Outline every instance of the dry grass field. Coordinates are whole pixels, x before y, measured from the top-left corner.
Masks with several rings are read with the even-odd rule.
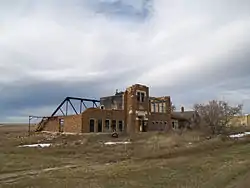
[[[137,134],[132,137],[122,136],[118,138],[112,138],[108,135],[103,134],[99,135],[90,134],[86,135],[54,135],[46,133],[33,134],[29,137],[27,133],[27,126],[19,125],[14,126],[0,126],[0,187],[48,187],[59,188],[63,187],[104,188],[137,188],[141,187],[146,188],[213,188],[231,188],[235,187],[246,188],[250,186],[250,138],[235,140],[226,139],[223,137],[218,137],[207,140],[206,135],[196,132],[185,133],[181,136],[176,134],[150,133]],[[23,148],[17,147],[21,144],[31,144],[33,143],[52,143],[51,147],[43,148]],[[108,141],[130,141],[132,144],[108,145],[103,144]]]

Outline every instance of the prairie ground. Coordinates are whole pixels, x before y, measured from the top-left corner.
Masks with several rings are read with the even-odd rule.
[[[118,138],[112,138],[108,135],[103,134],[97,135],[93,134],[79,135],[61,135],[44,133],[28,135],[26,125],[0,126],[0,187],[48,187],[59,188],[64,187],[123,188],[160,188],[164,187],[168,188],[231,188],[235,187],[244,188],[249,187],[250,183],[250,138],[235,140],[228,139],[224,137],[216,137],[208,140],[205,135],[198,132],[190,132],[180,135],[173,133],[145,133],[129,136],[122,135]],[[18,145],[29,144],[34,143],[52,143],[52,146],[47,148],[20,148]],[[127,141],[131,142],[130,144],[104,145],[108,141]]]

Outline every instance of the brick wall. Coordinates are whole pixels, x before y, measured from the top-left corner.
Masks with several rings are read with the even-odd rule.
[[[170,114],[158,113],[151,113],[151,116],[149,118],[148,127],[148,131],[169,131],[171,128],[171,116],[168,115]]]
[[[149,117],[148,126],[148,130],[151,131],[160,131],[162,130],[167,131],[171,130],[172,125],[171,118],[171,104],[170,97],[159,97],[158,100],[162,100],[165,101],[166,111],[165,113],[155,112],[151,112]],[[150,104],[149,106],[151,106]]]
[[[122,110],[111,110],[95,108],[88,108],[82,115],[82,128],[81,132],[86,133],[90,132],[90,120],[94,120],[94,132],[98,132],[98,121],[101,121],[102,125],[102,132],[110,132],[113,130],[107,130],[105,127],[105,122],[106,120],[110,120],[110,125],[111,127],[112,120],[116,120],[116,128],[118,131],[118,123],[119,121],[123,121],[123,128],[124,126],[124,111]]]
[[[135,114],[138,112],[148,114],[149,112],[149,88],[146,86],[138,84],[136,84],[126,89],[124,97],[124,105],[125,121],[127,128],[127,132],[131,134],[131,133],[138,132],[139,130],[139,125],[138,114]],[[138,92],[143,93],[145,94],[144,99],[144,101],[138,101],[137,99],[138,95]],[[148,116],[144,117],[147,118],[147,117]]]
[[[81,114],[79,115],[61,116],[51,117],[45,125],[45,126],[43,130],[46,131],[55,132],[59,132],[60,130],[60,119],[64,120],[63,127],[62,126],[62,131],[65,132],[79,133],[81,132],[82,122],[82,116]]]
[[[44,129],[42,130],[46,131],[55,132],[59,132],[59,117],[51,117],[45,125]]]
[[[75,115],[65,116],[63,117],[64,121],[64,132],[80,133],[81,132],[82,124],[82,116],[81,114],[79,115]]]

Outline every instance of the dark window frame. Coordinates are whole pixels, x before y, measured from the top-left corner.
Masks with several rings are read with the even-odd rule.
[[[110,124],[110,119],[105,119],[105,129],[110,130],[110,126],[111,122]],[[108,126],[107,124],[108,121]]]
[[[112,131],[116,131],[117,120],[113,119],[111,122],[111,129]],[[113,124],[115,121],[115,125]]]
[[[98,119],[97,126],[97,132],[103,132],[102,121],[102,119]]]
[[[124,124],[122,120],[119,120],[118,123],[118,128],[120,132],[122,132],[124,128],[123,129],[123,124]]]
[[[90,133],[95,132],[95,119],[91,118],[90,120],[89,118],[89,132],[92,132]],[[91,123],[92,121],[93,123],[94,124]]]
[[[145,100],[145,94],[146,93],[142,92],[139,94],[141,95],[140,98],[141,102],[144,102]]]

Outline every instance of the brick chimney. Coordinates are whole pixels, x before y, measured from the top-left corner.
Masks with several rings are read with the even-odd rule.
[[[184,111],[184,107],[182,105],[181,110],[182,114]]]

